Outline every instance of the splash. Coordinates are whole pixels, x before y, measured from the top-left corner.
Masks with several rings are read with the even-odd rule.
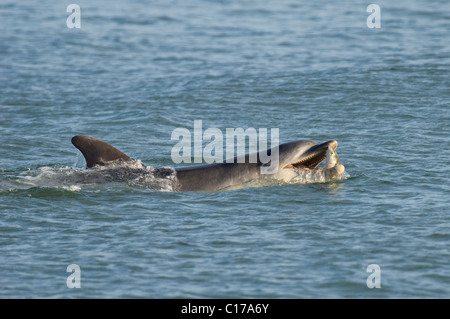
[[[143,165],[139,160],[132,163],[116,163],[106,166],[98,166],[88,169],[76,168],[65,166],[58,166],[50,167],[46,166],[21,172],[18,176],[10,176],[6,179],[2,178],[0,191],[11,191],[36,187],[43,188],[54,188],[61,189],[72,192],[78,192],[87,187],[94,184],[102,184],[114,182],[123,183],[130,185],[157,191],[173,191],[176,183],[176,177],[175,170],[171,168],[156,168]]]

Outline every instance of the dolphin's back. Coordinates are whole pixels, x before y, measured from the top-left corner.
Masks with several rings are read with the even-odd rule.
[[[179,191],[216,191],[230,186],[244,183],[259,177],[259,163],[218,163],[214,164],[175,168],[179,185]]]

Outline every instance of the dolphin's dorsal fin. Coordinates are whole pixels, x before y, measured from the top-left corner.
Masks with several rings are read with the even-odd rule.
[[[71,139],[73,145],[80,150],[84,157],[86,161],[87,167],[90,168],[96,165],[106,165],[110,162],[115,161],[130,161],[134,160],[114,147],[103,141],[89,136],[77,135]]]

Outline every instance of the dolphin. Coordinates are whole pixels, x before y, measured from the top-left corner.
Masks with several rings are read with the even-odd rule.
[[[336,151],[338,143],[334,139],[320,144],[310,140],[300,140],[282,144],[272,149],[261,151],[256,154],[247,154],[219,163],[178,167],[173,169],[159,168],[153,170],[152,174],[157,177],[166,177],[174,172],[176,176],[173,189],[177,191],[217,191],[242,185],[256,180],[269,181],[277,181],[281,183],[293,183],[324,182],[341,179],[346,169],[339,161]],[[86,135],[77,135],[72,138],[72,144],[81,151],[86,161],[87,169],[98,165],[107,167],[119,163],[121,180],[135,178],[142,174],[148,173],[145,165],[130,157],[104,141]],[[269,164],[262,160],[275,151],[278,152],[278,161],[274,162],[277,166],[271,173],[264,173],[263,168]],[[324,167],[318,167],[326,158],[327,160]]]

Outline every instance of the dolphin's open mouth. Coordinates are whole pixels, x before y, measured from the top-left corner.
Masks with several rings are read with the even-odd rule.
[[[321,151],[309,156],[305,157],[298,161],[287,166],[288,167],[299,169],[303,169],[305,168],[309,169],[313,169],[317,167],[326,157],[327,151],[325,150],[326,151]]]
[[[303,155],[301,159],[285,166],[284,168],[304,169],[308,170],[311,169],[315,169],[322,161],[326,159],[327,155],[327,151],[329,146],[333,147],[333,149],[337,149],[337,141],[330,141],[314,146]]]

